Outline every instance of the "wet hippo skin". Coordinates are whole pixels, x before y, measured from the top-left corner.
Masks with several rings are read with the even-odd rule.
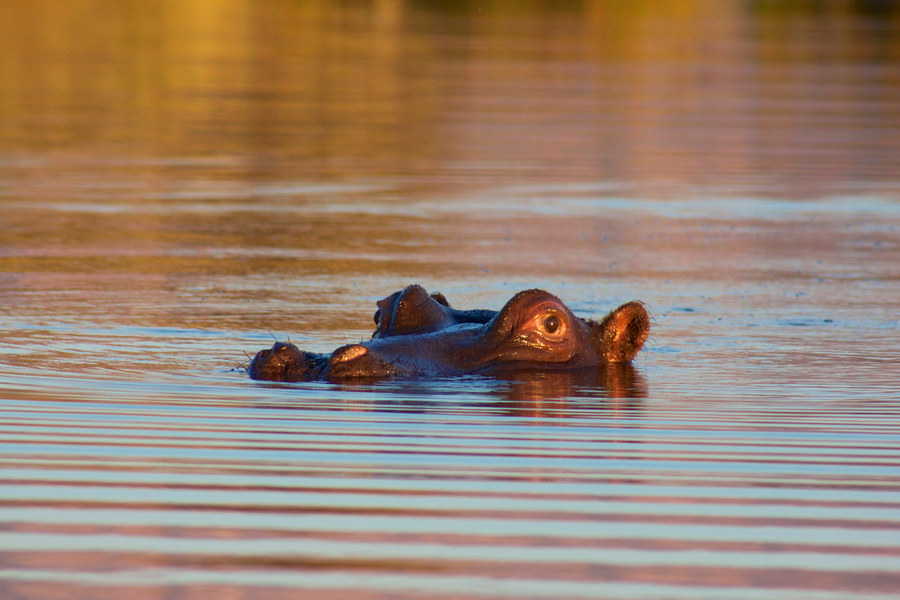
[[[294,382],[298,381],[417,376],[444,376],[529,369],[577,369],[631,361],[646,341],[649,331],[649,316],[643,305],[636,301],[623,304],[598,322],[577,317],[555,296],[543,290],[535,289],[518,292],[500,311],[453,309],[441,293],[430,294],[421,286],[411,285],[378,302],[375,317],[376,328],[370,341],[340,347],[330,354],[304,352],[292,344],[279,342],[271,348],[258,352],[248,368],[249,377],[260,380]]]

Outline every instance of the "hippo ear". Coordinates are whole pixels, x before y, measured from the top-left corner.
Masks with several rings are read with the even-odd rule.
[[[438,292],[432,292],[430,295],[433,299],[444,306],[449,307],[449,304],[446,298],[442,293]]]
[[[627,303],[612,311],[599,323],[592,321],[587,321],[593,331],[595,344],[597,348],[608,363],[626,363],[631,361],[644,344],[649,334],[649,315],[642,303],[635,301]]]

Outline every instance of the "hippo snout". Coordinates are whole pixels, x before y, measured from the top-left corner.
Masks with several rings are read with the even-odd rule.
[[[360,358],[368,354],[368,349],[364,346],[360,344],[352,344],[339,348],[333,352],[330,362],[333,365],[343,363],[348,363]]]
[[[254,379],[262,380],[292,382],[309,380],[317,377],[322,365],[325,361],[321,355],[304,352],[291,343],[277,342],[269,349],[265,349],[258,352],[251,362],[247,370],[250,377]]]
[[[377,376],[381,377],[394,374],[391,366],[385,359],[362,344],[350,344],[337,349],[332,353],[326,368],[328,376],[339,378],[370,377]]]

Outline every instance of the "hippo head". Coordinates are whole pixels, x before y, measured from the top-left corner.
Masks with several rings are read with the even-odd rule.
[[[556,297],[546,291],[534,289],[517,293],[500,311],[480,310],[461,311],[451,308],[442,294],[428,294],[421,286],[410,286],[378,302],[375,316],[376,330],[370,341],[340,347],[330,354],[307,353],[288,343],[276,343],[271,349],[259,351],[247,369],[251,378],[276,381],[339,380],[348,378],[414,376],[448,376],[515,369],[569,369],[629,362],[641,348],[649,333],[649,317],[641,302],[630,302],[619,307],[598,322],[577,317]]]

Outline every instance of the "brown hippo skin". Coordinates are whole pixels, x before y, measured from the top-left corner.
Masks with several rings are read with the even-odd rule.
[[[342,346],[330,354],[307,353],[289,343],[277,342],[272,348],[259,351],[247,369],[252,379],[289,382],[370,378],[430,376],[441,377],[512,370],[571,369],[630,362],[646,341],[649,331],[649,316],[642,303],[634,301],[622,305],[598,322],[577,317],[555,296],[543,290],[535,289],[519,292],[498,311],[453,309],[440,293],[429,294],[421,286],[412,285],[378,302],[375,317],[376,329],[370,341]]]

